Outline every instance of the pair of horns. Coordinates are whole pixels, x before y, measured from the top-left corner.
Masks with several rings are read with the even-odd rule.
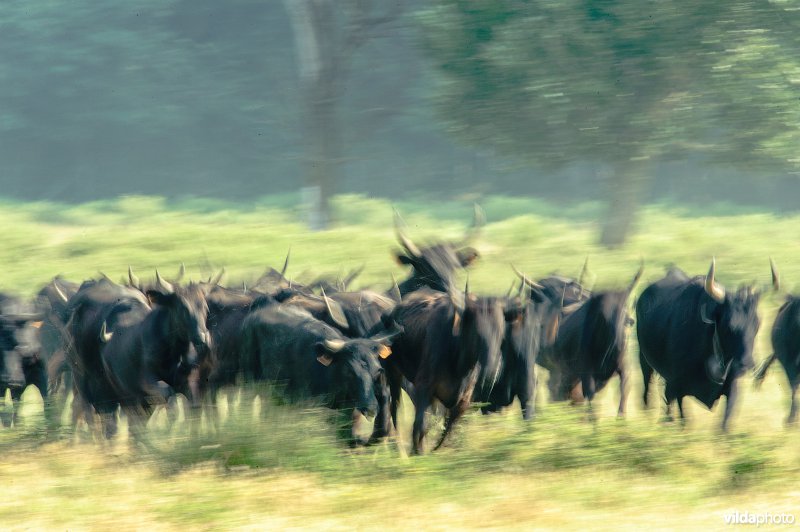
[[[723,302],[725,298],[725,289],[715,281],[715,268],[716,270],[715,258],[712,258],[710,268],[706,278],[704,287],[709,296],[719,303]],[[780,290],[780,277],[776,266],[772,258],[768,259],[770,263],[772,286],[775,291]]]
[[[478,236],[485,222],[485,214],[479,205],[476,202],[473,207],[473,220],[472,224],[462,239],[452,243],[456,247],[462,247],[466,246]],[[419,249],[407,235],[404,229],[405,223],[396,208],[394,211],[394,225],[397,238],[404,249],[412,256],[419,256],[421,253]]]

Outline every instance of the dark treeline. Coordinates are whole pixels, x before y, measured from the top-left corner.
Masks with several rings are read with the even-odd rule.
[[[81,201],[123,194],[195,195],[240,199],[295,190],[309,182],[309,168],[322,164],[335,192],[362,192],[387,196],[510,193],[577,201],[602,197],[629,171],[648,172],[635,202],[666,198],[702,204],[714,199],[794,210],[800,187],[789,152],[797,133],[797,11],[782,3],[737,2],[725,9],[670,1],[645,16],[626,2],[552,5],[508,0],[480,8],[473,1],[409,2],[354,1],[329,4],[325,26],[304,0],[278,2],[187,0],[97,3],[79,0],[66,9],[54,0],[35,3],[5,2],[0,9],[4,27],[0,35],[0,156],[3,160],[2,195],[18,198]],[[331,95],[314,95],[305,88],[312,60],[321,60],[322,76],[333,77]],[[317,105],[331,103],[324,133],[305,120]],[[537,79],[546,87],[542,102],[519,99]],[[640,95],[617,109],[605,92]],[[331,48],[330,65],[307,48],[316,38],[318,53]],[[551,20],[562,41],[552,46],[554,37],[539,22]],[[629,158],[650,160],[648,169],[625,167]],[[314,153],[316,135],[322,135],[320,153]],[[711,57],[700,65],[689,58]]]

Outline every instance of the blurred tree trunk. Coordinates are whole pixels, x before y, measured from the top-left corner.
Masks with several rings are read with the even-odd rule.
[[[304,171],[307,187],[312,187],[312,192],[306,195],[310,199],[308,224],[313,231],[326,228],[330,220],[329,198],[338,176],[336,167],[341,157],[340,126],[337,120],[338,95],[337,84],[338,64],[340,60],[334,44],[336,18],[333,4],[326,0],[283,0],[289,14],[294,34],[299,76],[303,139],[305,143]]]
[[[608,210],[604,220],[600,240],[601,244],[609,248],[615,248],[621,246],[628,236],[634,223],[651,167],[649,157],[635,157],[626,161],[620,162],[614,166],[613,173],[609,180],[608,201]]]
[[[342,147],[342,125],[339,115],[340,100],[350,60],[355,50],[373,36],[371,30],[384,23],[394,19],[400,14],[401,2],[390,2],[387,13],[381,16],[372,16],[376,0],[283,0],[293,28],[301,90],[304,140],[306,144],[305,169],[306,185],[313,190],[307,197],[315,199],[309,207],[309,225],[314,231],[326,228],[331,218],[329,202],[339,180],[340,165],[343,158]]]

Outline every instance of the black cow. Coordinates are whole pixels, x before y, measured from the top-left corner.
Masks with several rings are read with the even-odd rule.
[[[630,294],[643,273],[642,266],[626,289],[618,290],[596,291],[580,302],[572,304],[561,317],[554,342],[542,352],[539,363],[550,372],[548,386],[553,400],[565,400],[574,396],[574,392],[579,389],[583,398],[587,400],[590,414],[592,410],[592,401],[596,393],[604,388],[610,378],[616,373],[620,380],[620,400],[617,415],[624,416],[627,394],[627,373],[624,359],[627,342],[627,327],[632,324],[627,308]]]
[[[115,414],[118,406],[118,397],[106,376],[106,371],[101,355],[105,344],[104,331],[111,332],[139,323],[150,310],[149,302],[139,290],[119,285],[104,278],[97,281],[85,281],[69,301],[67,329],[72,343],[71,348],[67,350],[67,356],[72,372],[77,392],[82,402],[92,407],[102,418],[105,435],[109,437],[116,432]]]
[[[581,402],[583,398],[581,387],[579,382],[570,390],[567,397],[555,385],[561,381],[561,376],[552,374],[558,371],[556,365],[549,362],[558,333],[561,321],[579,307],[579,303],[588,299],[591,293],[583,284],[588,266],[588,258],[583,266],[579,278],[575,279],[555,274],[533,281],[512,265],[512,267],[522,283],[519,287],[526,286],[532,296],[537,298],[540,302],[537,308],[541,314],[539,339],[536,363],[551,372],[548,382],[550,389],[551,400],[558,401],[570,398],[576,403]]]
[[[42,324],[39,330],[40,356],[46,367],[46,392],[42,393],[45,403],[45,414],[49,421],[57,423],[60,419],[62,411],[66,406],[68,393],[73,389],[73,381],[66,354],[71,344],[70,336],[67,330],[67,323],[69,319],[69,300],[77,291],[80,285],[56,277],[38,291],[35,302],[36,311],[42,314]],[[78,394],[73,395],[73,417],[82,410]]]
[[[519,400],[524,420],[530,420],[535,412],[535,401],[537,381],[536,372],[536,362],[544,334],[554,334],[561,308],[559,304],[550,300],[543,291],[541,286],[528,280],[524,276],[518,296],[507,298],[505,311],[506,323],[501,349],[502,365],[496,381],[490,391],[481,386],[476,389],[475,401],[489,403],[481,409],[485,413],[493,412],[510,405],[516,397]]]
[[[636,304],[637,332],[640,349],[640,360],[644,381],[644,402],[647,406],[649,386],[654,370],[665,380],[666,417],[671,420],[671,406],[673,401],[677,402],[682,422],[685,420],[682,404],[684,396],[694,396],[710,409],[721,396],[725,394],[727,401],[721,429],[726,430],[737,398],[737,379],[754,365],[752,355],[754,340],[760,324],[757,309],[760,292],[750,287],[742,287],[734,293],[729,293],[715,281],[715,263],[712,259],[709,275],[690,278],[682,271],[676,268],[671,269],[664,278],[652,284],[643,291]],[[777,285],[777,275],[773,268],[773,284]]]
[[[10,414],[4,413],[1,420],[3,426],[9,426],[14,422],[17,406],[22,394],[28,385],[34,385],[39,388],[43,397],[47,397],[45,365],[41,359],[38,341],[38,329],[42,323],[40,314],[33,314],[29,305],[15,297],[0,294],[0,393],[5,394],[6,389],[10,390],[13,405]]]
[[[800,383],[800,300],[797,296],[787,295],[787,300],[780,308],[774,322],[771,335],[773,352],[762,364],[756,373],[756,381],[759,382],[763,380],[771,364],[777,359],[783,367],[787,376],[790,386],[791,403],[787,423],[791,424],[796,422],[797,416],[797,390]]]
[[[206,297],[209,311],[207,324],[212,338],[212,345],[209,355],[199,363],[199,374],[201,398],[209,416],[209,421],[216,422],[217,418],[216,409],[217,395],[223,387],[235,385],[240,368],[240,358],[243,321],[249,313],[256,296],[255,292],[248,292],[217,286],[213,286]],[[228,395],[228,405],[232,404],[232,397]]]
[[[500,367],[500,350],[505,326],[504,301],[499,297],[475,297],[467,292],[453,296],[429,289],[422,289],[409,294],[396,308],[390,316],[406,330],[395,343],[393,356],[385,361],[388,370],[392,400],[391,417],[397,427],[397,409],[403,377],[411,384],[409,392],[416,411],[413,429],[413,449],[416,454],[423,451],[425,431],[424,423],[426,410],[436,399],[448,410],[444,433],[435,448],[441,447],[455,422],[467,411],[480,377],[489,382],[486,389],[490,390],[497,379]]]
[[[16,336],[18,325],[11,320],[0,316],[0,391],[5,397],[6,389],[10,389],[13,398],[19,399],[27,384],[23,366],[23,360],[16,348],[18,344]],[[16,409],[14,406],[12,412],[8,414],[4,412],[0,420],[3,426],[8,426],[12,424]]]
[[[461,241],[439,243],[420,248],[408,237],[402,228],[403,224],[399,214],[395,211],[394,222],[397,237],[404,251],[396,254],[397,260],[402,265],[412,266],[411,276],[399,285],[399,291],[402,296],[424,287],[443,292],[454,293],[460,291],[455,285],[455,275],[458,270],[468,267],[479,257],[479,253],[474,249],[466,246],[478,233],[484,222],[484,216],[480,208],[475,204],[474,218],[472,227]]]
[[[210,286],[191,283],[184,287],[165,282],[157,272],[155,288],[146,291],[153,310],[144,314],[136,321],[123,325],[117,324],[113,329],[113,334],[101,350],[103,367],[114,398],[128,415],[131,428],[137,431],[141,422],[148,418],[156,404],[165,404],[177,393],[183,393],[195,408],[200,407],[198,367],[209,353],[211,336],[207,328],[208,306],[205,297]]]
[[[354,408],[354,421],[358,412],[369,417],[388,410],[389,395],[385,375],[378,359],[390,356],[392,339],[402,330],[393,326],[387,328],[380,322],[367,338],[350,339],[345,337],[336,329],[318,320],[303,308],[267,301],[257,301],[242,325],[242,368],[248,381],[285,382],[284,392],[291,401],[312,396],[323,397],[331,408]],[[380,436],[387,434],[386,420],[376,419],[375,433]],[[356,423],[353,424],[353,437],[356,438]]]

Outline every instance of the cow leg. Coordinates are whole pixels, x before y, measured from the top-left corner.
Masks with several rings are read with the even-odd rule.
[[[790,392],[791,394],[791,399],[790,410],[789,415],[787,419],[787,424],[795,424],[797,417],[797,399],[796,397],[797,393],[798,385],[800,385],[800,379],[792,383]]]
[[[129,432],[130,436],[129,440],[129,444],[140,444],[147,450],[153,450],[146,436],[146,425],[153,412],[152,406],[145,400],[139,405],[128,405],[122,409],[125,413],[128,420]]]
[[[624,367],[617,368],[617,373],[619,377],[620,396],[620,400],[618,410],[618,417],[624,417],[625,415],[627,397],[628,389],[628,379],[627,372]]]
[[[652,367],[646,360],[643,354],[640,349],[639,356],[640,364],[643,377],[643,404],[645,408],[649,408],[649,402],[648,397],[649,393],[649,389],[654,371]]]
[[[26,389],[26,385],[21,387],[12,389],[11,394],[13,408],[11,416],[12,416],[12,423],[15,427],[17,425],[18,421],[17,413],[19,412],[21,403],[21,397]]]
[[[390,365],[386,368],[386,374],[390,392],[389,405],[391,421],[396,431],[398,430],[398,421],[397,417],[399,402],[402,395],[402,376],[398,369]]]
[[[105,440],[111,440],[116,434],[118,429],[117,424],[116,411],[112,411],[110,412],[104,412],[100,414],[101,423],[103,434]]]
[[[521,381],[518,387],[518,391],[517,395],[520,403],[523,419],[527,421],[533,418],[535,414],[535,408],[537,381],[535,374],[534,374],[529,377],[526,375],[521,375],[518,377]]]
[[[681,423],[681,424],[684,428],[686,425],[686,421],[687,421],[684,413],[683,404],[683,400],[684,396],[677,396],[676,401],[678,406]]]
[[[381,391],[375,394],[378,404],[378,408],[374,422],[373,432],[367,444],[374,444],[386,438],[391,434],[392,428],[392,422],[390,413],[391,405],[391,397]],[[385,372],[376,383],[376,389],[388,390],[388,386],[385,380]]]
[[[730,417],[735,408],[738,395],[738,379],[730,379],[729,387],[727,392],[726,405],[722,424],[721,428],[722,432],[727,432]]]
[[[674,421],[674,418],[672,414],[672,405],[673,401],[677,401],[678,395],[671,384],[667,381],[665,388],[665,415],[663,421],[669,423]]]
[[[581,377],[581,384],[583,392],[583,396],[587,402],[587,409],[590,421],[595,422],[597,421],[594,411],[592,403],[595,393],[595,381],[594,376],[588,373],[584,373]]]
[[[438,450],[446,440],[450,433],[455,422],[469,409],[471,393],[469,397],[463,397],[458,400],[455,406],[449,409],[443,433],[433,451]]]
[[[425,424],[425,419],[426,411],[431,402],[430,394],[425,386],[419,386],[414,388],[414,397],[413,401],[415,409],[415,416],[412,435],[413,449],[413,454],[421,454],[424,450]]]

